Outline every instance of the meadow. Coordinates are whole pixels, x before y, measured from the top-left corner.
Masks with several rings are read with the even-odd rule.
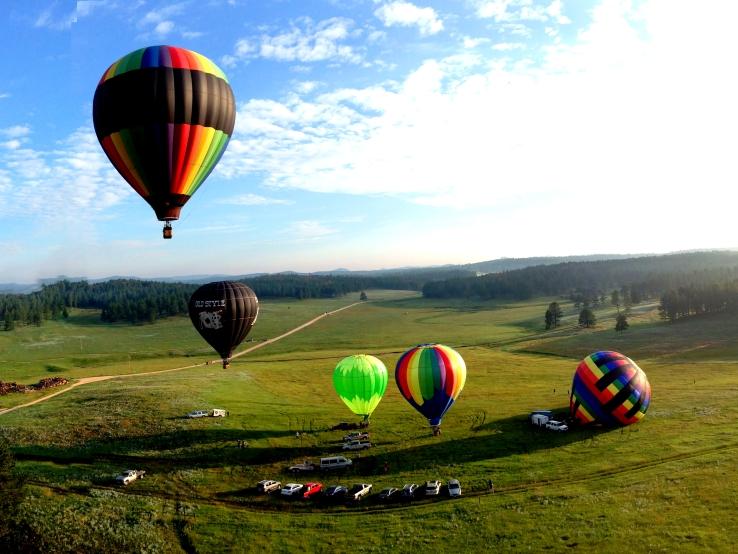
[[[12,444],[19,470],[30,483],[20,514],[51,551],[184,552],[261,551],[354,552],[481,551],[485,550],[683,552],[730,551],[738,539],[736,516],[738,429],[738,322],[727,313],[670,324],[659,320],[654,302],[634,307],[629,331],[614,332],[614,307],[597,309],[598,327],[588,330],[577,328],[575,307],[562,301],[566,316],[561,329],[543,331],[543,316],[550,297],[519,303],[426,300],[411,292],[369,291],[370,301],[325,318],[298,333],[234,360],[228,371],[215,364],[156,375],[124,377],[81,386],[39,404],[0,415],[0,431]],[[401,351],[422,342],[441,342],[457,349],[467,362],[468,377],[465,389],[442,423],[443,435],[433,438],[426,421],[402,399],[391,376],[388,391],[371,419],[372,450],[351,454],[356,466],[346,474],[325,477],[324,484],[370,482],[375,489],[431,479],[460,479],[464,493],[461,499],[420,500],[409,504],[382,504],[373,499],[354,505],[291,501],[257,495],[253,487],[260,479],[296,480],[285,468],[304,459],[340,453],[342,432],[329,429],[338,422],[356,420],[332,390],[332,369],[344,355],[369,352],[383,360],[391,374]],[[0,379],[30,383],[47,376],[82,377],[131,374],[196,364],[215,357],[184,317],[143,325],[102,325],[93,311],[75,311],[69,319],[0,334]],[[635,359],[648,375],[653,389],[653,402],[643,422],[625,429],[577,429],[557,435],[529,427],[527,413],[540,407],[566,412],[572,376],[580,357],[598,349],[616,349]],[[346,297],[324,300],[263,302],[259,320],[241,350],[357,299]],[[112,477],[126,466],[147,469],[147,478],[124,489],[113,486]],[[191,410],[214,407],[229,409],[229,418],[190,420],[181,417]],[[49,392],[0,396],[0,409],[18,405]],[[247,440],[248,448],[236,448],[238,440]]]

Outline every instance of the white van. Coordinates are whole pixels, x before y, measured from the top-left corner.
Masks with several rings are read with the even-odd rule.
[[[338,469],[350,467],[352,464],[352,460],[347,458],[343,456],[332,456],[334,457],[321,458],[320,463],[320,469],[325,470]]]

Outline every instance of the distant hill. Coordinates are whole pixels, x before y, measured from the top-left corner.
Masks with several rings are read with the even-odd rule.
[[[537,296],[571,295],[577,293],[592,298],[608,294],[614,289],[626,288],[642,298],[660,295],[665,291],[681,287],[714,285],[735,282],[738,278],[738,252],[716,251],[593,261],[571,262],[526,267],[521,269],[485,274],[481,276],[449,279],[441,281],[427,282],[423,288],[423,296],[437,298],[498,298],[525,299]]]
[[[625,259],[653,256],[653,254],[596,254],[590,255],[555,257],[506,258],[461,265],[456,267],[463,269],[467,269],[481,274],[494,273],[522,269],[533,266],[550,265],[573,262],[586,262]]]

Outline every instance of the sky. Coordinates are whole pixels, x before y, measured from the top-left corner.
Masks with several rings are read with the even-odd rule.
[[[638,253],[737,247],[738,125],[738,73],[736,69],[738,1],[413,0],[187,0],[179,2],[132,0],[3,0],[0,11],[0,282],[25,283],[59,275],[95,278],[117,275],[146,277],[377,268],[475,262],[494,258],[608,253]],[[219,165],[184,208],[171,241],[161,239],[161,226],[151,209],[112,168],[95,137],[91,101],[99,79],[110,64],[133,50],[158,43],[184,47],[206,55],[226,72],[237,102],[236,127]]]

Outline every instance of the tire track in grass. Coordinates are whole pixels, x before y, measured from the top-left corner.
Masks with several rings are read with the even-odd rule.
[[[190,365],[168,369],[145,372],[116,375],[108,375],[80,378],[64,389],[23,404],[9,408],[0,409],[0,416],[43,402],[81,386],[92,383],[110,380],[155,375],[195,368],[218,363],[222,360],[218,359]],[[237,358],[274,343],[302,330],[329,316],[348,309],[360,304],[366,304],[368,301],[359,301],[322,314],[278,336],[263,341],[232,356],[231,359]]]

